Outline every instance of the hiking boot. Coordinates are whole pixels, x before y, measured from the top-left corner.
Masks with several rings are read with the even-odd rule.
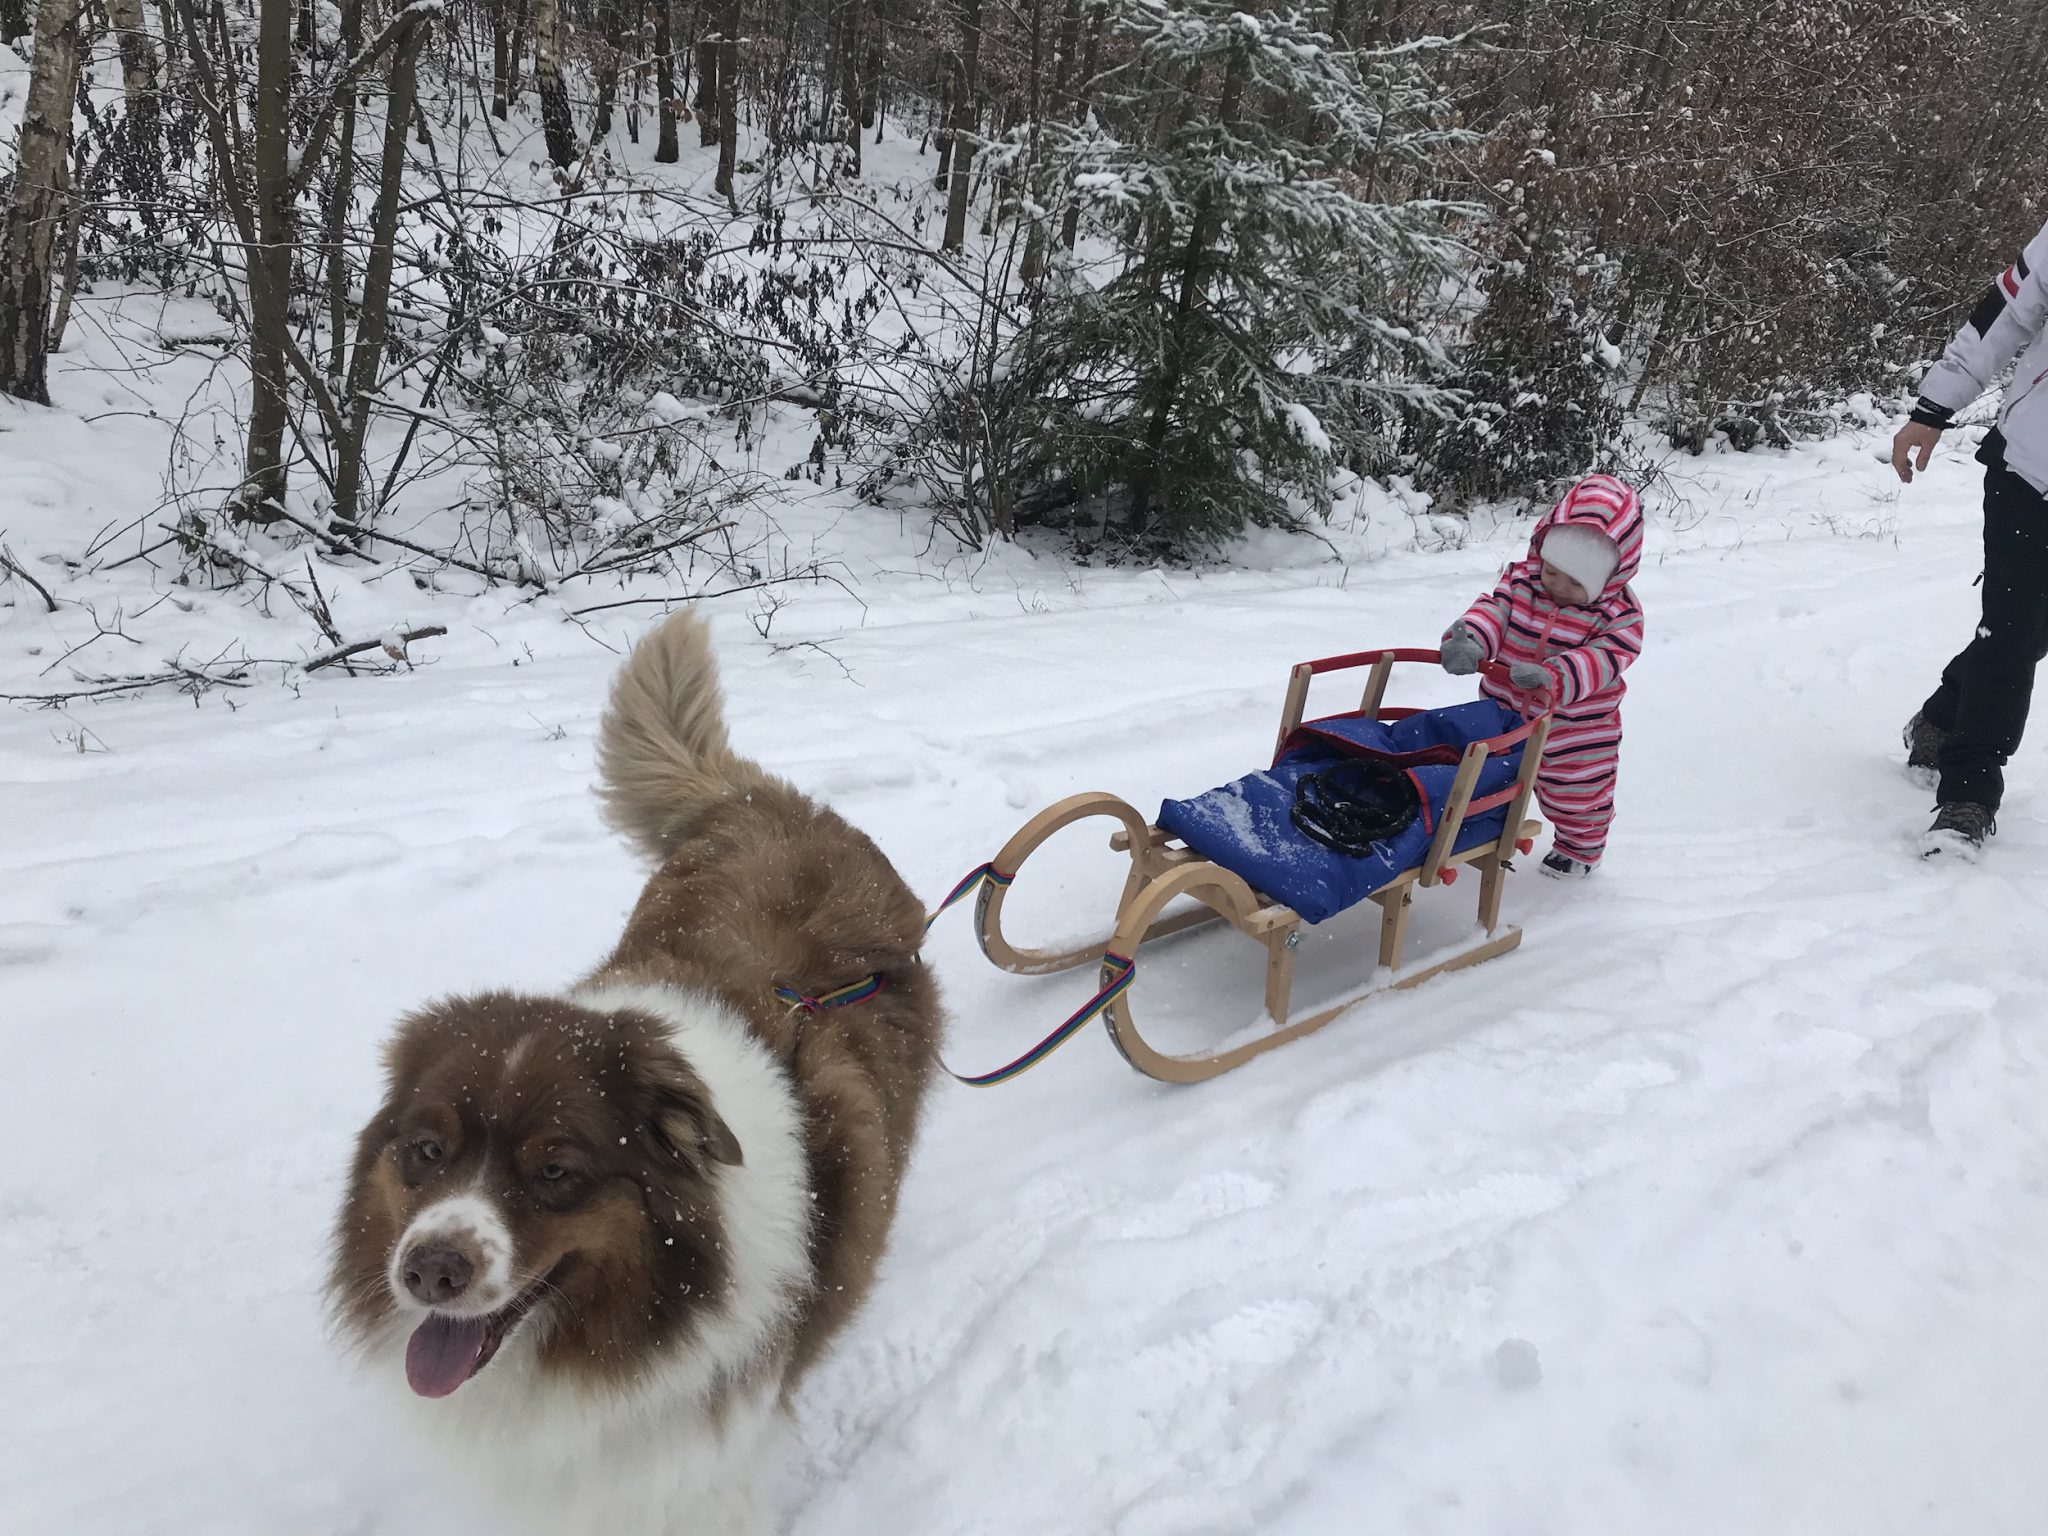
[[[1921,839],[1920,851],[1923,858],[1946,855],[1973,862],[1980,858],[1986,839],[1996,832],[1995,812],[1989,807],[1975,802],[1953,802],[1938,806],[1934,822]]]
[[[1940,753],[1950,734],[1926,720],[1923,713],[1916,713],[1905,727],[1902,736],[1907,751],[1906,770],[1909,776],[1926,787],[1933,788],[1938,775]]]
[[[1560,851],[1553,850],[1546,854],[1541,863],[1542,872],[1552,878],[1576,880],[1585,878],[1594,872],[1594,865],[1574,858]]]

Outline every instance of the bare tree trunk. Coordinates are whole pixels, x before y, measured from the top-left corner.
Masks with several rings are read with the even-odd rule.
[[[640,131],[643,112],[643,98],[651,75],[658,28],[653,17],[643,11],[640,25],[629,30],[634,60],[631,73],[632,83],[627,109],[627,122],[629,141],[636,146],[640,141]]]
[[[1077,124],[1084,122],[1091,107],[1091,97],[1098,61],[1102,24],[1102,18],[1100,12],[1091,20],[1085,52],[1078,77],[1069,80],[1075,96],[1074,119]],[[1079,202],[1070,199],[1063,218],[1061,236],[1061,247],[1070,251],[1074,248],[1078,234]]]
[[[880,107],[880,93],[888,36],[888,20],[882,4],[877,3],[869,33],[869,40],[863,59],[863,74],[860,104],[860,124],[863,129],[876,128]]]
[[[946,125],[946,135],[952,139],[952,165],[946,186],[946,233],[939,250],[957,250],[967,242],[967,201],[974,188],[975,145],[971,136],[975,130],[975,94],[981,90],[981,0],[961,0],[961,78],[952,98],[952,121]]]
[[[675,76],[673,14],[674,0],[654,0],[656,15],[655,51],[659,110],[659,135],[655,158],[658,163],[676,163],[679,159],[677,82]]]
[[[862,139],[860,114],[861,90],[860,67],[863,56],[862,22],[865,0],[843,0],[843,20],[840,48],[840,85],[841,111],[844,117],[843,140],[851,155],[851,173],[859,176],[862,164]]]
[[[1080,0],[1063,0],[1060,27],[1057,41],[1054,86],[1055,94],[1064,101],[1069,98],[1075,84],[1080,42],[1081,7]]]
[[[949,57],[945,63],[940,95],[940,109],[938,119],[941,126],[935,140],[937,160],[934,178],[934,188],[941,191],[948,190],[953,146],[951,127],[956,110],[955,105],[959,93],[957,57]]]
[[[940,242],[940,250],[957,250],[967,242],[967,201],[974,187],[975,146],[970,136],[975,130],[975,94],[981,90],[981,0],[961,0],[961,85],[952,99],[952,121],[946,130],[952,142],[952,171],[946,187],[946,238]]]
[[[1040,142],[1045,118],[1044,60],[1045,50],[1043,0],[1029,0],[1028,25],[1030,42],[1027,96],[1026,100],[1029,152],[1025,166],[1025,181],[1032,202],[1042,207],[1045,201],[1044,179],[1039,157]],[[1035,282],[1045,271],[1047,239],[1043,214],[1033,214],[1018,275],[1024,282]]]
[[[526,48],[531,0],[516,0],[516,8],[513,15],[506,70],[506,92],[508,108],[517,105],[519,99],[521,74]]]
[[[246,254],[251,353],[252,393],[243,483],[236,497],[238,518],[259,523],[274,521],[284,501],[286,475],[283,442],[288,417],[287,384],[288,317],[294,236],[290,126],[293,0],[259,0],[257,78],[252,124],[256,243]]]
[[[343,374],[346,362],[348,327],[348,236],[355,175],[355,139],[358,93],[350,88],[342,100],[336,140],[336,162],[327,212],[326,249],[327,298],[331,342],[326,376],[338,380]],[[339,42],[343,57],[354,57],[362,48],[363,0],[347,0],[342,15]]]
[[[506,0],[490,0],[488,14],[492,45],[493,71],[492,115],[503,121],[509,116],[508,79],[508,55],[512,33]]]
[[[961,0],[958,16],[961,30],[961,80],[949,129],[953,145],[948,192],[948,208],[941,250],[958,252],[963,245],[972,180],[971,169],[975,151],[970,136],[974,127],[974,106],[979,87],[979,59],[982,28],[982,0]]]
[[[76,290],[83,214],[97,198],[109,165],[105,153],[88,169],[86,140],[75,142],[70,184],[74,194],[67,199],[69,205],[61,247],[64,263],[61,286],[47,341],[47,353],[61,353]]]
[[[72,109],[81,63],[81,7],[77,0],[41,0],[37,15],[30,77],[11,201],[0,246],[0,392],[48,405],[46,365],[55,254],[69,187]]]
[[[599,13],[599,23],[602,41],[598,85],[598,96],[592,131],[592,144],[601,143],[611,132],[620,69],[623,57],[621,16],[618,0],[603,0]]]
[[[739,73],[738,62],[742,17],[741,0],[720,0],[718,23],[718,96],[719,160],[714,190],[736,206],[734,188],[738,126]]]
[[[717,40],[717,23],[713,22],[710,31],[701,33],[697,46],[698,60],[698,90],[694,105],[700,131],[700,146],[713,146],[719,142],[719,75],[720,51]]]
[[[397,45],[391,64],[387,116],[372,233],[354,346],[351,350],[343,408],[348,429],[338,449],[335,488],[335,515],[352,523],[358,522],[364,461],[374,393],[383,366],[396,235],[406,153],[406,127],[416,100],[417,60],[428,34],[428,24],[424,20],[412,27]]]
[[[550,159],[555,166],[566,168],[576,159],[576,149],[573,122],[560,62],[565,32],[560,0],[533,0],[534,74],[540,98],[543,130]]]

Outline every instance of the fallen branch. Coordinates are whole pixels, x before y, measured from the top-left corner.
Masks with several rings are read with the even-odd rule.
[[[245,689],[255,686],[254,674],[259,668],[274,667],[287,681],[294,671],[309,673],[367,652],[382,649],[396,661],[405,662],[404,645],[448,633],[443,626],[426,626],[392,635],[351,643],[304,662],[243,656],[228,663],[220,659],[195,666],[175,659],[167,662],[159,672],[82,677],[80,687],[43,693],[0,694],[0,701],[54,707],[80,700],[96,699],[171,685],[189,692],[194,698],[213,687]]]
[[[538,577],[508,573],[462,559],[445,550],[439,551],[406,540],[381,529],[370,529],[338,517],[330,518],[330,527],[324,530],[273,504],[279,519],[288,522],[326,544],[331,552],[342,552],[362,557],[361,551],[348,545],[344,540],[374,539],[481,576],[490,581],[518,586],[534,586],[546,592],[546,583]]]
[[[752,591],[762,590],[795,582],[836,584],[844,588],[845,584],[835,577],[818,572],[806,571],[737,585],[711,592],[678,594],[622,599],[569,610],[567,615],[574,617],[626,607],[660,605],[665,609],[683,604],[701,602]]]
[[[18,577],[41,596],[49,613],[58,613],[59,605],[49,592],[18,560],[7,546],[0,544],[0,570]]]
[[[348,644],[306,663],[303,670],[309,673],[324,667],[345,661],[350,658],[368,651],[381,649],[395,661],[403,662],[409,660],[403,648],[418,640],[447,635],[445,626],[434,625],[407,631],[395,637],[385,636]]]
[[[692,544],[705,537],[734,528],[736,524],[730,520],[699,527],[684,535],[649,548],[641,549],[599,565],[582,567],[564,576],[563,581],[599,576],[616,571],[627,570],[657,556]]]
[[[50,693],[0,694],[0,701],[27,703],[50,707],[76,700],[98,698],[120,693],[140,691],[169,684],[183,685],[195,694],[209,687],[247,688],[254,685],[248,680],[249,668],[247,664],[226,672],[212,672],[178,663],[171,663],[160,673],[92,679],[87,687]]]
[[[102,567],[96,568],[95,574],[104,571],[110,571],[138,559],[142,559],[170,545],[178,543],[178,536],[166,538]]]
[[[217,542],[204,527],[195,521],[181,526],[157,524],[160,529],[185,546],[197,546],[215,557],[217,562],[224,561],[230,563],[265,583],[276,582],[291,591],[290,584],[247,555]]]

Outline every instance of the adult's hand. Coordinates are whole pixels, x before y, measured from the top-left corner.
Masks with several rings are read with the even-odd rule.
[[[1901,481],[1910,485],[1916,472],[1928,469],[1932,453],[1941,436],[1941,429],[1924,423],[1908,420],[1894,436],[1891,460],[1893,468]]]

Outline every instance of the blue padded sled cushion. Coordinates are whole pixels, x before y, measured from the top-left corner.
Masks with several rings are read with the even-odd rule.
[[[1236,873],[1266,898],[1284,903],[1313,924],[1353,906],[1423,861],[1456,774],[1457,756],[1469,742],[1503,734],[1521,724],[1514,711],[1488,698],[1389,722],[1342,715],[1309,723],[1290,737],[1289,746],[1272,769],[1250,774],[1191,799],[1164,801],[1155,824],[1204,857]],[[1362,858],[1336,853],[1302,834],[1289,819],[1297,782],[1304,773],[1327,767],[1347,756],[1380,756],[1403,765],[1422,798],[1424,814]],[[1474,791],[1475,799],[1509,787],[1520,768],[1520,746],[1486,762]],[[1486,843],[1501,834],[1507,810],[1502,807],[1466,821],[1453,851]]]

